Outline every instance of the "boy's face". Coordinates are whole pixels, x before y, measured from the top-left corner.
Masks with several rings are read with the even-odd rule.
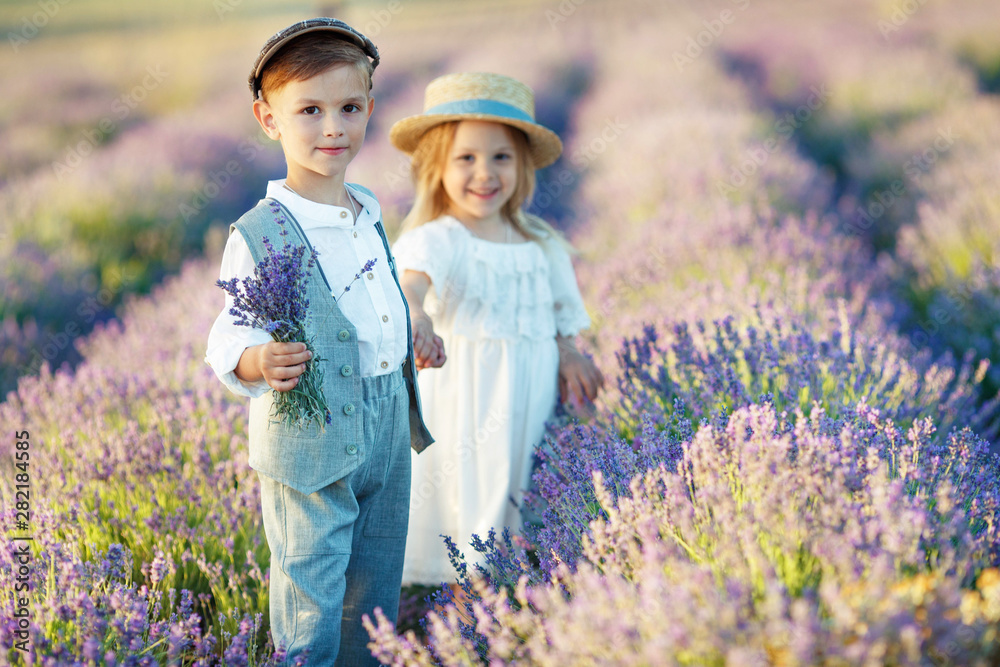
[[[269,93],[267,101],[254,101],[254,113],[269,138],[281,141],[288,168],[287,184],[302,196],[320,201],[330,195],[330,186],[342,181],[347,167],[362,145],[368,121],[374,105],[362,76],[354,66],[337,65],[309,79],[290,81],[278,90]]]

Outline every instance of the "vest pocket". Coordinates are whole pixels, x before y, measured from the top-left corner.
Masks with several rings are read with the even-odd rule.
[[[309,494],[344,477],[358,467],[362,460],[357,451],[352,455],[347,451],[350,446],[360,444],[363,434],[359,414],[347,416],[338,411],[334,413],[333,423],[326,425],[322,432],[315,423],[301,428],[270,421],[270,401],[251,402],[250,435],[250,466],[256,470],[303,493]]]

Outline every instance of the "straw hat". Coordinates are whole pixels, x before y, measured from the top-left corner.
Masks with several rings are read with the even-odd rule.
[[[522,130],[528,136],[530,156],[537,169],[555,162],[562,150],[562,143],[554,132],[536,123],[534,119],[534,96],[530,88],[513,78],[491,73],[456,73],[442,76],[430,82],[426,88],[423,113],[402,119],[394,124],[390,130],[390,139],[394,146],[408,154],[412,154],[424,133],[431,128],[442,123],[458,120],[478,120],[499,122]]]

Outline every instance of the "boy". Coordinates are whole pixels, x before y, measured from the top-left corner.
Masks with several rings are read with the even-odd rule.
[[[274,644],[285,648],[289,659],[306,653],[310,665],[377,664],[366,647],[369,640],[360,617],[378,607],[396,620],[407,524],[410,477],[409,445],[419,452],[433,441],[423,424],[414,380],[415,364],[408,313],[382,226],[379,204],[368,189],[344,182],[346,168],[361,146],[372,110],[371,77],[380,57],[371,41],[340,20],[319,18],[295,24],[273,36],[263,48],[250,74],[254,115],[269,138],[280,141],[287,162],[287,179],[269,182],[267,198],[233,224],[222,262],[221,279],[249,276],[264,254],[263,237],[277,241],[282,228],[275,217],[285,216],[288,242],[306,244],[318,250],[318,265],[311,269],[307,284],[309,304],[306,326],[324,370],[323,388],[332,417],[324,429],[290,427],[270,420],[274,391],[288,391],[296,385],[310,355],[303,343],[276,343],[262,330],[234,326],[229,297],[210,334],[206,359],[222,381],[236,393],[251,397],[249,432],[250,463],[260,478],[263,522],[270,551],[270,617]],[[370,259],[376,259],[373,269],[352,285],[355,275]],[[442,352],[421,365],[441,365]]]

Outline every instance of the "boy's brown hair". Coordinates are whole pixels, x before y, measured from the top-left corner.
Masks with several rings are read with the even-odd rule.
[[[289,82],[308,79],[338,65],[354,66],[370,94],[372,86],[373,65],[361,48],[352,43],[325,32],[314,32],[302,35],[281,48],[267,63],[261,75],[260,83],[261,97],[266,101],[269,94],[278,91]]]

